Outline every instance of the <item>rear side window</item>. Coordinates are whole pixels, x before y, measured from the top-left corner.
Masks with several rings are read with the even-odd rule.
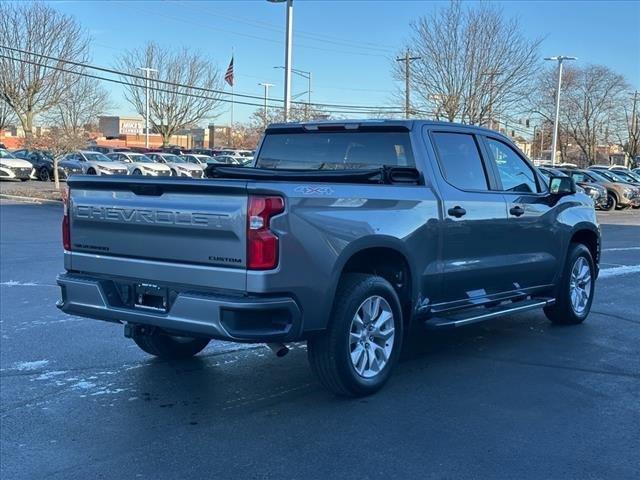
[[[491,138],[487,138],[487,143],[490,152],[497,167],[501,181],[503,191],[529,193],[537,193],[540,191],[538,187],[535,174],[533,170],[520,156],[513,148],[502,142]]]
[[[265,137],[255,166],[266,168],[312,169],[356,169],[377,168],[383,166],[393,166],[414,167],[415,165],[408,132],[298,132],[268,133]]]
[[[448,183],[462,190],[488,190],[487,178],[476,141],[472,135],[459,133],[435,132],[433,137],[441,170]]]

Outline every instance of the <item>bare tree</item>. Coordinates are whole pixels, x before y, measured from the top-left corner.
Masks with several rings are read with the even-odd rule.
[[[458,1],[452,1],[449,5],[417,20],[412,26],[412,35],[408,44],[411,53],[420,58],[412,64],[411,86],[415,96],[414,101],[418,110],[432,112],[435,118],[474,124],[487,123],[499,113],[511,111],[522,102],[538,67],[538,50],[541,40],[527,40],[521,33],[518,21],[514,19],[506,19],[500,9],[484,2],[476,6],[464,5]],[[395,78],[404,80],[404,67],[393,61]]]
[[[83,63],[87,60],[88,40],[81,28],[72,17],[63,14],[42,2],[18,3],[0,2],[0,91],[3,98],[13,109],[24,130],[27,143],[32,139],[34,118],[58,105],[69,89],[78,79],[77,75],[67,72],[75,68],[64,62],[47,60],[42,55]],[[10,50],[7,46],[29,52],[23,53]]]
[[[609,144],[614,137],[615,126],[620,124],[620,112],[624,111],[628,86],[624,77],[601,65],[587,65],[583,67],[569,66],[564,69],[559,123],[568,140],[576,144],[588,164],[598,163],[598,144]],[[555,102],[557,75],[557,69],[551,68],[542,73],[539,80],[538,88],[534,90],[534,110],[545,118],[552,120],[555,113]]]
[[[70,89],[65,97],[61,99],[60,103],[47,114],[47,119],[54,125],[67,135],[76,135],[81,133],[86,130],[88,125],[95,124],[96,118],[107,109],[109,104],[107,91],[101,86],[99,80],[88,77],[81,77]]]
[[[88,131],[91,125],[96,123],[97,116],[105,111],[108,107],[108,93],[100,84],[99,80],[88,77],[80,76],[67,92],[58,105],[52,108],[45,116],[50,124],[54,126],[55,135],[59,138],[55,143],[51,139],[47,139],[47,143],[51,144],[50,148],[59,148],[63,150],[69,147],[76,150],[78,145],[84,145],[88,139]],[[57,187],[59,183],[57,164],[58,157],[54,154],[54,179]]]
[[[9,104],[0,96],[0,132],[9,126],[16,124],[16,118],[13,110]]]
[[[198,53],[185,49],[173,51],[162,47],[150,41],[145,48],[135,49],[123,55],[117,62],[118,69],[128,74],[143,75],[139,67],[148,67],[156,70],[149,82],[150,123],[156,131],[160,133],[164,144],[168,144],[172,135],[188,125],[197,123],[206,118],[215,118],[222,102],[218,93],[195,90],[188,87],[196,87],[217,90],[221,90],[221,80],[219,71],[216,65]],[[125,97],[141,116],[145,114],[145,79],[123,75],[122,79],[132,85],[126,87]],[[155,81],[160,80],[167,83]]]
[[[640,154],[640,95],[637,91],[630,95],[631,99],[631,105],[624,104],[623,114],[616,130],[616,135],[620,144],[624,146],[626,152],[634,162]]]

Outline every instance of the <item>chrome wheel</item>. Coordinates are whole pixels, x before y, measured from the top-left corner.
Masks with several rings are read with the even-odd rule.
[[[393,349],[395,332],[393,312],[388,302],[382,297],[375,295],[367,298],[359,307],[351,322],[350,335],[349,341],[351,362],[357,374],[364,378],[372,378],[379,374],[388,363]]]
[[[569,290],[572,309],[576,315],[582,315],[586,310],[591,295],[592,283],[591,268],[586,258],[580,255],[576,260],[571,271],[570,284]]]

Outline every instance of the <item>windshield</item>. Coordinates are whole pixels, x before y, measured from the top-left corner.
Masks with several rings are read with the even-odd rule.
[[[182,158],[176,155],[170,154],[165,154],[167,155],[162,155],[162,157],[166,162],[175,163],[181,163],[181,164],[185,163],[189,163]]]
[[[638,182],[639,180],[634,175],[629,172],[625,172],[616,170],[617,171],[611,172],[614,173],[618,177],[623,179],[628,182]]]
[[[0,158],[17,158],[9,152],[9,151],[2,149],[0,149]]]
[[[97,152],[85,152],[82,154],[88,161],[105,162],[112,162],[113,160],[105,155],[101,153]]]
[[[622,177],[611,171],[601,171],[597,173],[599,173],[606,178],[610,179],[610,181],[616,182],[629,183],[627,182],[629,181]]]
[[[155,163],[153,160],[145,155],[141,154],[128,154],[128,155],[132,162],[147,163]]]
[[[258,156],[256,167],[269,168],[312,169],[357,169],[376,168],[384,166],[403,166],[414,167],[414,162],[408,132],[318,132],[271,133],[266,135]]]
[[[602,175],[599,172],[591,171],[587,174],[590,176],[596,180],[596,181],[605,182],[610,182],[612,181],[608,178]]]

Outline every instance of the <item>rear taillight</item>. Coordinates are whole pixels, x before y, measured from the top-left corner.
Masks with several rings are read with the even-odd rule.
[[[64,250],[71,251],[70,230],[69,207],[69,192],[67,187],[66,189],[62,190],[63,209],[62,230],[62,236],[63,246]]]
[[[275,268],[278,264],[279,241],[277,236],[270,229],[270,221],[272,217],[284,211],[284,198],[277,196],[260,196],[250,195],[248,199],[247,218],[247,268],[253,270],[265,270]]]

